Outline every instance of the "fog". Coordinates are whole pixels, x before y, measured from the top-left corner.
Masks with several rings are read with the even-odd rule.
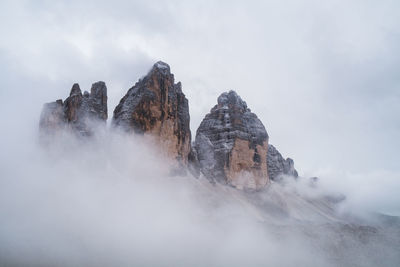
[[[89,265],[97,266],[148,265],[174,266],[179,265],[224,265],[263,264],[274,261],[293,263],[298,260],[309,261],[302,252],[297,252],[289,259],[280,259],[274,255],[284,247],[274,245],[265,232],[239,203],[231,203],[216,191],[208,182],[196,180],[192,177],[170,177],[168,168],[145,143],[144,139],[105,134],[96,140],[85,144],[69,136],[64,136],[61,142],[45,150],[35,145],[26,146],[18,157],[11,160],[15,165],[2,166],[1,207],[0,247],[3,263],[52,266]]]
[[[2,265],[57,266],[210,266],[263,266],[268,265],[291,266],[334,266],[338,264],[357,266],[374,266],[379,262],[383,267],[398,263],[399,227],[361,228],[345,221],[331,211],[324,214],[306,201],[327,194],[322,189],[309,187],[306,183],[289,182],[283,187],[275,183],[263,192],[248,194],[226,186],[210,184],[204,177],[197,179],[190,175],[170,176],[170,163],[160,155],[149,139],[138,136],[127,136],[104,129],[93,139],[82,140],[65,133],[50,145],[43,145],[33,130],[29,142],[11,144],[12,150],[7,151],[7,159],[1,161],[0,212],[0,257]]]

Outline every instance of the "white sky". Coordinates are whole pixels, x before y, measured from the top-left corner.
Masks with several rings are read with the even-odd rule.
[[[22,143],[28,132],[36,131],[42,103],[66,97],[73,83],[77,82],[87,91],[93,82],[104,80],[109,89],[109,118],[119,100],[136,81],[148,71],[154,62],[162,60],[170,65],[177,81],[181,81],[190,106],[192,133],[193,137],[201,120],[216,102],[218,94],[231,89],[236,90],[263,122],[270,136],[270,143],[275,145],[285,157],[292,157],[300,174],[313,176],[332,170],[343,172],[366,173],[384,171],[397,173],[400,169],[398,162],[398,150],[400,146],[400,53],[400,5],[396,1],[133,1],[30,1],[4,1],[0,2],[0,110],[3,117],[3,139],[18,139]]]

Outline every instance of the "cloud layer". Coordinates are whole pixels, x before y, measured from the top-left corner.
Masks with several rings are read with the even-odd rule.
[[[334,219],[318,213],[317,204],[310,203],[297,195],[306,193],[306,188],[274,185],[268,191],[249,195],[229,187],[219,185],[213,186],[205,178],[197,179],[189,175],[176,177],[169,176],[169,164],[158,156],[157,149],[140,136],[122,136],[116,133],[103,132],[93,140],[82,141],[67,135],[61,136],[57,143],[47,148],[33,142],[10,152],[6,162],[1,162],[0,197],[0,261],[2,265],[59,266],[130,266],[134,265],[147,266],[205,265],[210,266],[263,266],[268,265],[291,266],[326,266],[349,265],[374,266],[378,262],[383,266],[390,266],[398,262],[398,228],[375,228],[341,223],[331,212],[326,213]],[[307,189],[310,196],[324,193]]]

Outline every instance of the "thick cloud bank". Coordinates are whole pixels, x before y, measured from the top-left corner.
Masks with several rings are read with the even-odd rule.
[[[196,179],[191,176],[171,176],[168,162],[161,158],[149,141],[139,136],[126,136],[105,131],[92,140],[81,141],[65,134],[52,146],[43,146],[33,140],[23,146],[13,145],[6,161],[1,162],[0,197],[0,265],[59,266],[264,266],[334,266],[338,264],[357,266],[392,266],[400,262],[397,249],[399,244],[399,226],[381,228],[348,223],[316,199],[324,193],[305,185],[287,184],[284,188],[275,183],[264,192],[249,194],[221,185],[212,186],[206,179]]]

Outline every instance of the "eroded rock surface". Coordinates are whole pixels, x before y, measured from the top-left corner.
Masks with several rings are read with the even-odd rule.
[[[190,120],[188,102],[182,90],[180,82],[175,83],[173,74],[171,74],[169,65],[159,60],[152,68],[148,74],[134,85],[121,100],[117,107],[115,108],[113,118],[113,125],[129,132],[130,131],[147,135],[153,136],[160,145],[165,154],[183,163],[187,164],[191,143]]]
[[[294,167],[294,161],[290,158],[284,159],[280,152],[272,145],[269,145],[268,148],[267,162],[268,166],[268,170],[269,178],[272,180],[277,181],[282,175],[286,175],[296,177],[298,177],[298,174]]]
[[[226,183],[240,189],[261,189],[269,182],[267,166],[268,140],[268,135],[263,124],[257,117],[247,106],[247,105],[234,91],[230,91],[219,96],[217,105],[213,107],[210,113],[206,115],[196,133],[195,147],[201,171],[208,179],[222,183]]]
[[[163,152],[170,158],[177,159],[179,163],[183,163],[194,176],[198,177],[201,173],[211,181],[228,184],[238,188],[257,189],[263,188],[270,180],[278,180],[283,175],[298,176],[291,158],[284,159],[277,149],[273,146],[268,144],[268,135],[262,123],[241,98],[233,91],[221,94],[218,98],[218,102],[205,117],[197,131],[195,143],[191,145],[190,119],[188,101],[182,91],[181,82],[175,83],[174,76],[171,72],[168,64],[158,61],[152,68],[147,75],[139,80],[124,96],[114,111],[112,125],[128,132],[133,132],[151,136]],[[96,123],[107,121],[107,89],[104,82],[97,82],[92,85],[90,92],[82,92],[78,84],[72,86],[69,97],[65,101],[59,100],[44,105],[40,120],[40,129],[42,133],[54,133],[62,129],[68,129],[83,136],[88,136],[94,134]]]
[[[79,84],[73,84],[69,97],[66,98],[64,102],[61,99],[44,105],[41,114],[39,126],[42,133],[54,133],[62,129],[70,129],[81,135],[93,135],[93,129],[99,122],[104,123],[107,119],[107,89],[104,82],[99,81],[93,84],[92,85],[90,93],[86,91],[82,94]]]
[[[47,103],[43,105],[42,111],[41,113],[39,125],[41,132],[45,132],[48,133],[53,131],[62,130],[65,125],[65,121],[64,110],[63,101],[60,99],[53,102]]]

